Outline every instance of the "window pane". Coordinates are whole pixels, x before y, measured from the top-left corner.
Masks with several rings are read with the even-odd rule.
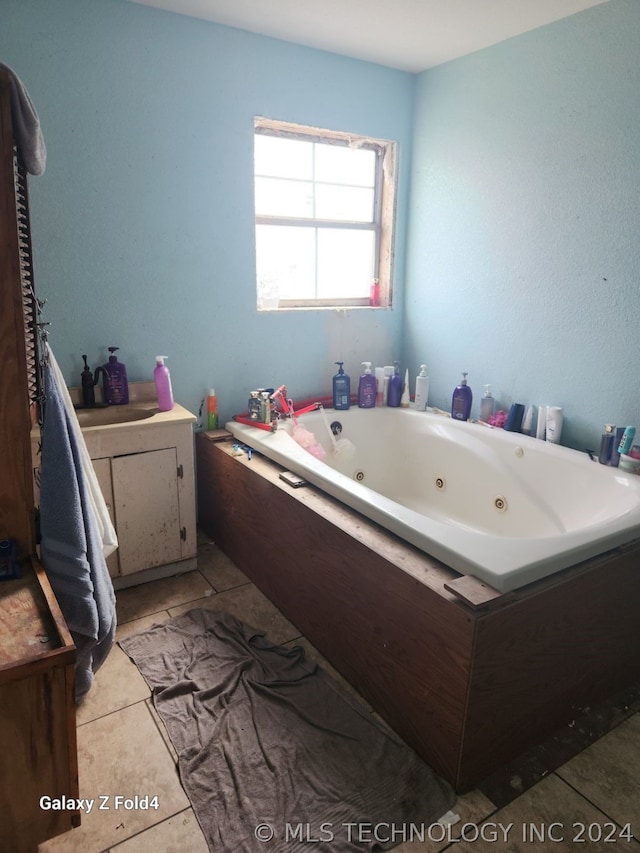
[[[368,187],[373,187],[375,183],[376,156],[374,151],[366,149],[351,148],[321,143],[317,143],[315,147],[315,176],[317,181],[326,181]]]
[[[354,187],[347,187],[323,184],[316,184],[316,218],[363,222],[373,222],[374,214],[374,190],[370,189]]]
[[[285,216],[292,218],[307,218],[313,216],[313,185],[309,182],[272,178],[256,177],[255,184],[255,206],[257,215]]]
[[[278,299],[315,299],[315,229],[311,228],[264,225],[256,225],[256,247],[258,294],[258,308],[277,307]]]
[[[277,137],[272,137],[261,134],[255,134],[254,158],[255,174],[260,175],[311,180],[313,176],[313,169],[312,144],[307,142]]]
[[[368,297],[374,272],[375,233],[371,231],[332,229],[320,228],[318,232],[318,299]]]

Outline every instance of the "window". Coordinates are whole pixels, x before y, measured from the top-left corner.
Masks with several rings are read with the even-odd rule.
[[[257,286],[257,304],[259,309],[390,305],[392,263],[395,181],[395,143],[336,132],[256,118],[254,140]]]

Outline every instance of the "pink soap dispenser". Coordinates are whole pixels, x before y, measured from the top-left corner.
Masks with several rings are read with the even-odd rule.
[[[156,356],[156,366],[154,370],[154,379],[156,387],[158,402],[158,407],[160,411],[168,411],[172,410],[174,404],[170,374],[168,369],[164,363],[164,359],[169,356]]]

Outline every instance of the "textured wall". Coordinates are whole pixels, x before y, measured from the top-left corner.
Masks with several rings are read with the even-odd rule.
[[[405,218],[414,78],[408,74],[118,0],[2,0],[0,34],[0,57],[22,78],[40,114],[49,153],[46,175],[30,181],[37,288],[46,299],[52,346],[69,383],[78,384],[83,352],[93,365],[107,360],[106,346],[119,345],[131,379],[151,379],[155,354],[168,354],[176,401],[196,411],[210,384],[218,390],[222,419],[246,407],[247,392],[255,386],[286,383],[293,396],[329,392],[337,358],[356,376],[363,358],[387,364],[401,338],[401,290],[394,310],[309,311],[259,315],[256,310],[253,205],[253,117],[257,115],[399,140],[401,164],[397,272],[403,280]]]
[[[640,425],[639,336],[640,320],[640,4],[635,0],[613,1],[422,74],[417,79],[406,297],[405,358],[414,370],[421,361],[428,361],[433,403],[447,408],[461,370],[468,371],[477,410],[484,383],[491,383],[504,408],[514,401],[565,406],[565,442],[580,448],[597,446],[603,422]]]

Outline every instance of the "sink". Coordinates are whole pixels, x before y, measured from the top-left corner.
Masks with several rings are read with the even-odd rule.
[[[131,404],[120,406],[110,406],[95,408],[77,409],[76,414],[81,428],[133,422],[147,419],[158,413],[158,408],[147,403],[146,405],[137,404]]]

